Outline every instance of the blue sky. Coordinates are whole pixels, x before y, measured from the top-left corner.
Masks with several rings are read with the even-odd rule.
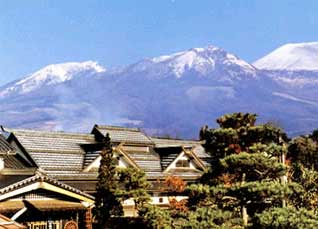
[[[284,43],[297,42],[318,41],[318,1],[314,0],[301,1],[297,0],[85,0],[50,1],[32,0],[25,1],[13,0],[0,0],[0,85],[33,72],[49,64],[71,61],[95,60],[106,67],[110,67],[132,63],[146,57],[151,57],[175,52],[195,47],[202,47],[212,44],[223,48],[251,62],[261,57]]]

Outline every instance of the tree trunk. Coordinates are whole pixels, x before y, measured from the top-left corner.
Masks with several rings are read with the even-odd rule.
[[[247,209],[244,203],[241,207],[242,211],[242,215],[243,225],[245,227],[247,227],[248,223],[248,218]],[[245,182],[245,179],[246,175],[247,174],[243,173],[242,178],[241,184],[242,186]]]
[[[284,143],[283,146],[284,147],[282,152],[281,159],[282,164],[284,165],[286,164],[285,153],[284,151],[286,146],[285,145]],[[287,174],[285,174],[285,176],[284,174],[281,178],[281,181],[282,185],[286,185],[287,183]],[[286,200],[284,196],[282,199],[282,207],[285,208],[286,206]],[[285,172],[287,173],[287,171]]]
[[[248,223],[248,218],[247,209],[243,204],[242,208],[242,212],[243,226],[246,227],[247,227]]]

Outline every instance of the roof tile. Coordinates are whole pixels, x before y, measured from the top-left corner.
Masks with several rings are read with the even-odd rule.
[[[150,144],[153,144],[152,140],[147,136],[139,130],[135,128],[129,128],[110,126],[96,125],[95,128],[101,133],[105,136],[108,132],[110,136],[110,137],[113,142],[122,142]]]

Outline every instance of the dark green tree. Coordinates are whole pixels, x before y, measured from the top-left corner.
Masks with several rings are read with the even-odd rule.
[[[256,213],[261,212],[267,208],[274,205],[280,206],[285,203],[285,199],[289,193],[288,185],[282,184],[281,180],[286,181],[286,167],[284,163],[287,150],[286,144],[287,136],[282,130],[269,124],[259,125],[255,125],[257,115],[253,114],[233,113],[221,117],[216,121],[221,127],[216,129],[209,129],[205,126],[200,132],[200,139],[204,141],[204,146],[207,151],[212,156],[211,166],[211,170],[202,177],[201,181],[210,187],[203,190],[207,198],[198,193],[195,186],[191,187],[191,191],[198,196],[190,195],[189,203],[199,202],[196,199],[199,195],[201,203],[209,203],[213,206],[225,210],[229,210],[235,213],[240,213],[243,221],[243,226],[247,225],[248,214],[252,218]],[[199,189],[203,186],[197,186]]]
[[[318,195],[318,135],[318,130],[314,130],[312,133],[306,136],[300,136],[293,139],[290,143],[288,149],[287,159],[290,165],[289,174],[289,179],[294,181],[300,184],[304,190],[302,195],[295,196],[294,201],[294,205],[296,208],[301,207],[311,210],[317,213]]]
[[[314,131],[313,135],[309,136],[300,136],[293,139],[290,143],[287,156],[290,161],[295,165],[296,164],[300,164],[306,168],[314,170],[318,170],[318,145],[316,139],[316,135]]]
[[[295,191],[295,194],[292,199],[292,205],[296,208],[306,208],[307,210],[311,210],[315,212],[316,213],[318,213],[318,208],[317,210],[318,202],[318,172],[314,170],[311,170],[307,168],[305,168],[300,164],[295,164],[290,170],[290,175],[291,175],[290,179],[297,183],[301,186],[302,190]]]
[[[318,129],[314,129],[316,130],[313,130],[312,134],[310,136],[311,139],[313,139],[313,141],[318,142]]]
[[[298,183],[303,187],[304,191],[302,195],[295,196],[294,201],[294,205],[296,208],[301,207],[311,210],[317,213],[318,195],[318,136],[318,131],[314,130],[311,135],[304,136],[300,136],[293,139],[290,143],[288,149],[287,159],[290,165],[289,172],[289,179],[294,181]]]
[[[142,212],[142,217],[147,228],[160,229],[169,229],[173,228],[171,226],[173,222],[173,220],[171,216],[169,211],[161,208],[157,206],[153,205],[147,205],[144,209],[143,214]]]
[[[189,197],[185,210],[178,213],[170,211],[148,206],[145,216],[149,226],[155,228],[291,228],[316,228],[318,224],[317,216],[318,190],[317,152],[318,130],[314,131],[311,135],[298,137],[290,142],[283,130],[269,123],[256,125],[256,114],[235,113],[222,116],[217,121],[220,127],[215,129],[210,129],[206,126],[200,130],[200,137],[206,150],[211,156],[211,169],[202,176],[199,183],[186,187],[185,192]]]
[[[314,213],[303,208],[298,209],[294,208],[271,208],[256,215],[254,219],[253,228],[262,228],[266,229],[266,228],[270,229],[274,228],[280,229],[282,228],[297,229],[318,228],[318,215],[314,214]]]
[[[223,211],[225,210],[204,207],[202,208],[198,208],[194,211],[189,213],[188,215],[188,219],[185,224],[181,227],[180,228],[212,228],[216,229],[223,228],[241,228],[239,225],[241,224],[240,219],[235,217],[232,211]]]
[[[135,208],[138,212],[142,211],[146,203],[150,202],[150,196],[148,193],[147,189],[148,189],[150,185],[147,181],[145,174],[142,170],[135,168],[130,167],[130,168],[121,169],[118,171],[119,177],[119,181],[121,186],[121,190],[119,192],[120,198],[121,196],[122,201],[132,198],[134,199],[135,207]]]
[[[105,225],[109,220],[112,216],[118,216],[123,215],[123,211],[122,206],[120,200],[118,196],[119,187],[118,180],[118,175],[116,169],[116,164],[113,158],[113,154],[112,147],[109,135],[107,134],[103,141],[103,147],[100,154],[101,156],[100,166],[98,172],[98,181],[96,189],[95,212],[99,228],[105,228]]]

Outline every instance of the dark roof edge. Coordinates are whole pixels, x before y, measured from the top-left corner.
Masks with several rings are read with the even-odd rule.
[[[101,125],[95,124],[94,127],[102,129],[120,130],[129,131],[136,132],[140,132],[142,131],[138,128],[121,127],[119,126],[105,125]]]
[[[26,158],[26,159],[24,158],[25,161],[29,163],[31,163],[31,165],[39,168],[39,166],[35,160],[30,154],[24,147],[20,142],[16,136],[15,137],[14,133],[10,132],[10,134],[7,140],[11,143],[13,141],[15,142],[22,152],[23,154]]]
[[[17,189],[21,187],[25,186],[34,182],[40,181],[49,183],[55,185],[59,187],[75,193],[86,197],[92,200],[96,199],[92,196],[84,192],[69,185],[63,183],[59,181],[41,174],[38,174],[20,181],[10,185],[2,189],[0,189],[0,194],[4,194]]]
[[[172,138],[168,137],[170,138],[164,137],[149,137],[152,139],[164,140],[171,141],[180,141],[187,142],[200,143],[201,141],[197,139],[188,139],[176,138]]]
[[[20,129],[8,128],[4,128],[5,131],[11,133],[21,133],[38,134],[44,134],[42,135],[48,134],[53,135],[68,136],[73,137],[71,136],[78,137],[95,137],[91,135],[93,134],[85,133],[70,132],[58,131],[48,131],[42,130],[24,129]]]

